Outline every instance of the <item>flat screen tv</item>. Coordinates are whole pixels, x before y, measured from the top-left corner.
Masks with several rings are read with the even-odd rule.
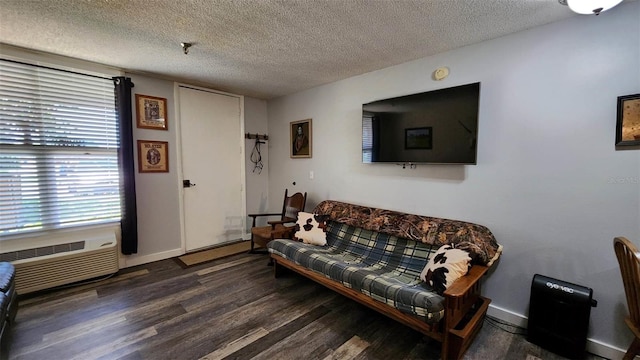
[[[477,152],[477,141],[480,82],[459,86],[370,102],[362,105],[362,163],[435,164],[476,164]]]

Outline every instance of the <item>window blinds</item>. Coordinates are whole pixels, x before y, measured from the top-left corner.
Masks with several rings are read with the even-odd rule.
[[[368,116],[363,116],[362,121],[362,125],[363,129],[362,134],[362,163],[368,163],[372,162],[373,135],[372,117]]]
[[[116,221],[120,220],[120,193],[118,163],[118,141],[113,82],[109,79],[0,59],[0,236],[18,233]]]

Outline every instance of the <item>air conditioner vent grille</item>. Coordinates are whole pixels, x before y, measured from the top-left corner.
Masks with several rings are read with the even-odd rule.
[[[84,251],[64,252],[54,256],[36,257],[28,261],[19,261],[14,263],[16,270],[16,289],[19,294],[24,294],[101,276],[112,274],[118,272],[118,256],[115,238],[110,245]],[[99,241],[103,243],[104,239]]]
[[[85,241],[78,241],[69,243],[35,248],[3,253],[0,254],[0,261],[5,262],[10,262],[43,256],[79,250],[85,249]]]

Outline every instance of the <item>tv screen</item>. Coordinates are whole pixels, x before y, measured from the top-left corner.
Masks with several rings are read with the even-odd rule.
[[[362,163],[373,163],[380,162],[395,163],[476,164],[478,118],[480,83],[464,85],[370,102],[362,105]]]

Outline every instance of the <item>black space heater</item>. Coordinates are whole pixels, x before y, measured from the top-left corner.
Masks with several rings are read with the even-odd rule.
[[[536,274],[533,278],[531,290],[528,325],[528,340],[548,350],[571,359],[584,359],[591,307],[597,306],[597,301],[592,299],[593,289]]]

